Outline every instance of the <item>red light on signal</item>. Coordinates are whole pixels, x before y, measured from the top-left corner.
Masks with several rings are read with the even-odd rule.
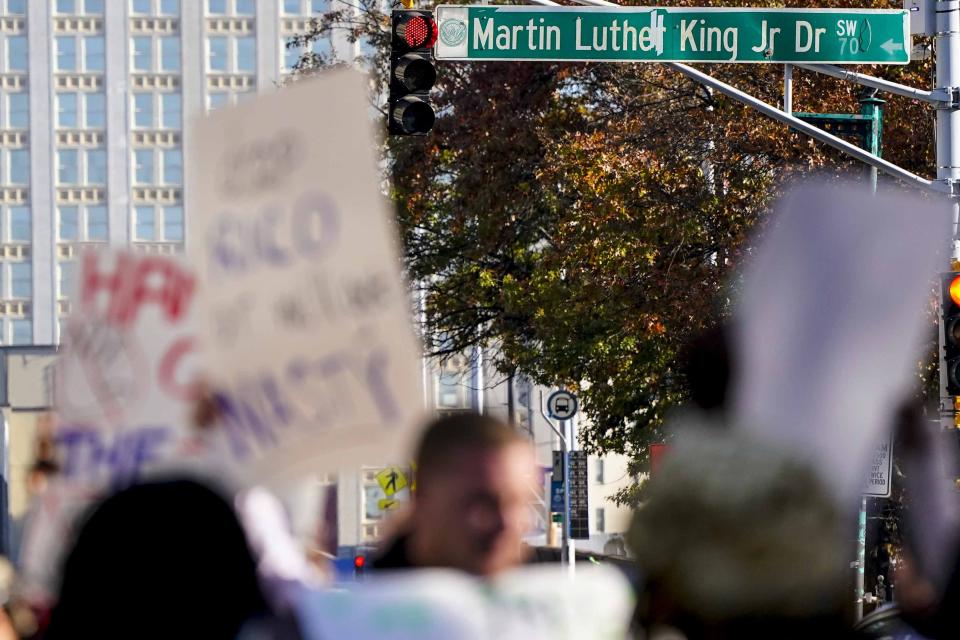
[[[954,304],[960,306],[960,276],[956,276],[951,282],[949,286],[949,295]]]
[[[401,23],[398,28],[398,34],[411,49],[432,47],[436,42],[438,35],[438,27],[435,21],[430,17],[421,15],[417,15]]]
[[[356,556],[354,562],[355,568],[358,569],[363,569],[365,565],[365,557],[363,556]]]

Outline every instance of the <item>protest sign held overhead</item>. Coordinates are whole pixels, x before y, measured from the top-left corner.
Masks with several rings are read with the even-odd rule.
[[[382,464],[398,458],[421,408],[419,351],[410,321],[410,299],[399,272],[401,265],[391,216],[380,191],[374,156],[375,141],[366,111],[366,79],[355,72],[339,71],[198,121],[190,150],[194,164],[206,173],[191,192],[190,249],[204,288],[199,304],[207,368],[220,395],[221,418],[231,455],[249,481],[278,485],[294,481],[301,475],[357,463]]]
[[[74,311],[65,323],[62,352],[57,365],[56,403],[60,420],[55,439],[59,448],[65,481],[96,486],[104,482],[134,480],[146,468],[177,456],[189,436],[189,416],[194,401],[192,385],[196,382],[196,343],[193,316],[197,280],[183,261],[167,256],[139,255],[123,251],[90,251],[81,256]]]
[[[69,284],[73,308],[63,324],[60,354],[55,363],[54,403],[58,414],[51,432],[59,471],[35,508],[22,536],[21,569],[25,595],[40,602],[55,593],[64,545],[68,543],[79,515],[110,488],[137,480],[155,472],[210,466],[213,442],[202,439],[190,429],[198,365],[195,318],[196,279],[191,269],[179,258],[105,249],[85,252],[78,260],[78,279]]]
[[[859,499],[874,450],[882,442],[886,442],[900,406],[910,395],[929,322],[923,311],[939,261],[944,259],[951,227],[948,204],[892,191],[878,197],[855,185],[806,184],[787,198],[746,268],[737,320],[736,359],[739,365],[733,413],[744,428],[777,441],[816,464],[843,503],[852,504]]]

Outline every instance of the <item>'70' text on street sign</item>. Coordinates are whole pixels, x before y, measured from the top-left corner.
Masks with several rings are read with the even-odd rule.
[[[437,59],[458,60],[483,60],[668,62],[777,63],[796,62],[846,64],[905,64],[909,62],[909,14],[902,10],[595,7],[468,6],[440,5],[436,11],[439,33],[435,51]]]

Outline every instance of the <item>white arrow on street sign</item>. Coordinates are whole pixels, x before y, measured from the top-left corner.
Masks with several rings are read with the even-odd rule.
[[[572,393],[565,390],[559,390],[550,395],[547,401],[547,409],[548,415],[554,419],[559,420],[567,420],[573,417],[577,413],[578,407],[578,398]]]
[[[892,55],[895,51],[899,51],[903,50],[903,43],[896,43],[892,40],[894,39],[890,39],[879,46],[889,54]]]

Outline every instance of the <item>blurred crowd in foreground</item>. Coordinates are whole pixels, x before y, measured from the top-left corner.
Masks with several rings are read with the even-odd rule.
[[[509,425],[489,416],[458,414],[426,424],[414,453],[416,489],[406,510],[395,515],[362,582],[338,582],[327,557],[306,555],[291,534],[290,520],[281,502],[263,486],[229,487],[215,472],[158,476],[117,484],[69,526],[46,534],[61,537],[66,552],[46,593],[6,565],[6,604],[0,638],[206,638],[335,640],[340,638],[469,640],[485,638],[631,638],[709,640],[733,638],[954,638],[960,635],[960,523],[957,492],[937,468],[939,453],[929,423],[911,399],[913,374],[925,325],[924,302],[950,225],[943,209],[890,195],[879,199],[852,189],[818,188],[797,194],[770,225],[742,276],[738,306],[729,323],[692,344],[683,361],[693,405],[669,419],[670,451],[655,476],[648,480],[628,537],[633,560],[628,568],[581,565],[572,573],[549,563],[522,542],[530,525],[528,501],[540,480],[530,442]],[[873,447],[893,434],[909,501],[904,544],[895,582],[897,607],[856,629],[849,575],[864,473]],[[55,452],[43,450],[30,475],[37,502],[24,525],[30,530],[59,471]],[[215,431],[225,408],[213,391],[196,399],[196,429]],[[14,565],[37,551],[24,542]]]
[[[953,638],[960,627],[960,566],[955,559],[940,590],[909,561],[897,577],[898,608],[887,613],[881,635],[853,631],[847,566],[853,520],[839,510],[816,470],[781,448],[732,432],[724,422],[723,402],[729,371],[723,351],[703,350],[703,342],[692,351],[687,367],[698,406],[679,419],[676,445],[649,485],[648,498],[636,514],[629,540],[636,564],[626,571],[580,566],[574,579],[556,567],[536,569],[537,553],[522,543],[529,524],[528,495],[537,473],[531,444],[514,429],[494,418],[469,413],[440,419],[425,428],[417,450],[417,486],[409,510],[397,516],[362,582],[338,585],[324,559],[298,558],[277,502],[262,490],[247,491],[232,501],[220,488],[182,477],[132,484],[103,499],[84,517],[64,563],[59,595],[48,609],[9,590],[0,638],[176,637],[203,638],[441,638],[584,637],[607,638]],[[444,588],[469,593],[454,575],[481,584],[516,583],[501,593],[503,603],[478,611],[484,604],[445,601]],[[916,449],[926,446],[915,414],[903,413],[898,440]],[[56,469],[52,461],[41,461],[30,471],[37,490]],[[559,598],[579,619],[555,610]]]

